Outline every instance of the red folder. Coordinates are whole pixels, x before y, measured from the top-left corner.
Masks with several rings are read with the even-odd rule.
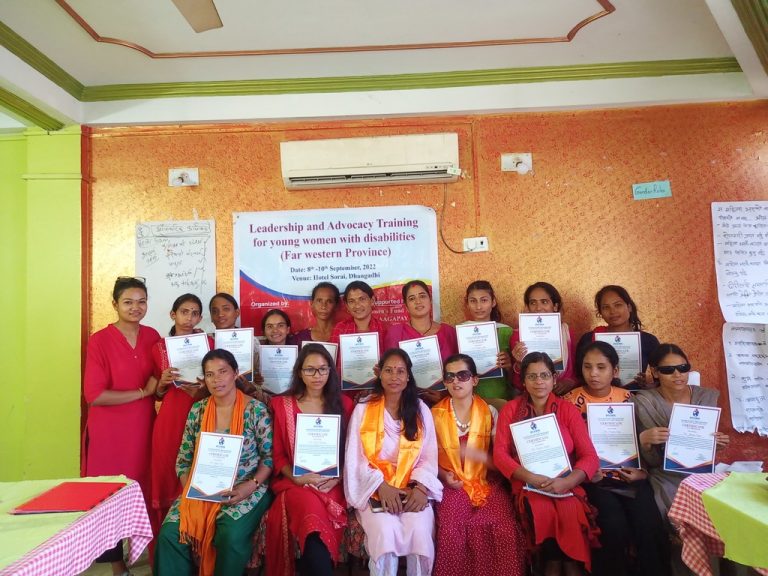
[[[74,482],[68,481],[60,484],[39,495],[10,511],[11,514],[29,514],[88,511],[125,486],[125,482]]]

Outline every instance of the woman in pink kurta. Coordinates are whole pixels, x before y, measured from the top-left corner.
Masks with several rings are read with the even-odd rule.
[[[149,469],[152,425],[154,417],[154,395],[156,380],[152,377],[153,365],[151,349],[161,336],[153,329],[139,324],[147,312],[147,291],[142,280],[135,278],[118,278],[113,289],[113,304],[118,316],[117,321],[92,335],[88,341],[84,381],[84,397],[89,406],[84,441],[84,473],[88,476],[113,475],[122,474],[139,482],[146,498],[149,494]],[[119,542],[118,547],[102,557],[103,561],[113,562],[113,567],[122,565],[120,573],[126,569],[122,559],[122,549]]]
[[[425,404],[419,400],[408,354],[399,349],[390,349],[385,352],[379,364],[380,372],[372,394],[355,407],[349,423],[344,470],[345,481],[344,488],[348,504],[353,507],[366,534],[366,548],[370,557],[369,569],[372,576],[393,576],[397,574],[398,556],[406,556],[408,575],[430,575],[434,559],[434,514],[429,500],[438,501],[442,498],[442,485],[437,476],[437,443],[431,414]],[[375,513],[370,506],[375,504],[383,510]]]

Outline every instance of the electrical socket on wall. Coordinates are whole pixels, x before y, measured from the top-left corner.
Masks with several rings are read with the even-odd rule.
[[[463,252],[485,252],[489,251],[488,241],[487,237],[474,237],[472,238],[467,238],[463,239]]]

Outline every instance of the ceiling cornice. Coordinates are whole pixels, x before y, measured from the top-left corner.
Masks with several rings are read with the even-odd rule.
[[[768,0],[730,0],[741,22],[748,37],[754,48],[766,74],[768,74]]]
[[[57,131],[64,127],[64,123],[49,115],[39,108],[22,98],[11,92],[0,87],[0,106],[15,115],[26,120],[39,127],[47,131]]]
[[[223,81],[133,84],[90,86],[84,88],[80,100],[86,102],[182,97],[260,95],[368,91],[429,89],[506,84],[668,76],[742,72],[735,57],[609,63],[599,64],[478,70],[387,75]]]

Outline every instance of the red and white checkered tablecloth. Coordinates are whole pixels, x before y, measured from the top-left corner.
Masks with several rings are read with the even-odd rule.
[[[86,513],[70,525],[18,560],[0,571],[0,576],[66,576],[79,574],[85,570],[105,551],[114,547],[119,540],[129,539],[129,563],[135,562],[152,539],[152,531],[144,499],[138,483],[130,481],[126,486]]]
[[[711,554],[722,558],[724,552],[724,545],[712,523],[705,509],[701,495],[705,490],[714,486],[727,476],[723,473],[713,473],[711,474],[692,474],[681,483],[668,514],[670,520],[678,529],[683,546],[682,551],[682,561],[698,576],[713,576],[709,560]],[[768,569],[755,569],[759,573],[768,576]]]

